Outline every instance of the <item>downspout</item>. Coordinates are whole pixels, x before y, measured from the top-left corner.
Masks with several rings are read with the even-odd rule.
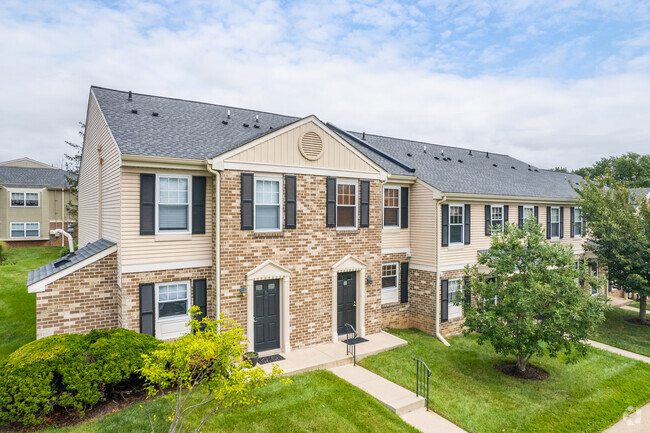
[[[214,193],[215,195],[215,219],[214,223],[215,237],[215,274],[216,296],[216,315],[218,319],[220,316],[220,251],[220,172],[213,169],[210,162],[208,160],[207,165],[208,171],[214,175],[215,189]]]
[[[101,147],[98,147],[97,152],[98,150],[98,238],[103,238],[102,227],[102,218],[103,214],[102,205],[102,174],[103,160],[101,157]]]
[[[440,287],[441,283],[440,272],[440,265],[441,239],[442,234],[441,227],[442,216],[441,213],[441,204],[447,200],[446,195],[443,195],[441,200],[438,199],[436,213],[436,268],[436,286],[434,291],[436,300],[436,304],[435,315],[436,315],[435,326],[436,337],[446,346],[450,346],[447,340],[439,333],[440,325]]]
[[[62,218],[61,225],[61,229],[65,231],[65,190],[63,187],[61,190],[62,193],[61,197],[61,220]],[[62,237],[62,246],[64,246],[64,241]]]

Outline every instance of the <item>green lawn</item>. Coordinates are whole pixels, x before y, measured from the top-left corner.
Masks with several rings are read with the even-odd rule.
[[[240,432],[244,433],[265,432],[338,432],[345,433],[375,431],[384,433],[393,432],[417,432],[375,399],[327,371],[316,371],[292,376],[293,384],[285,385],[276,382],[256,392],[263,403],[233,410],[226,410],[214,416],[201,431],[206,432]],[[151,431],[146,410],[157,415],[156,431],[167,431],[167,403],[159,401],[144,404],[142,409],[137,404],[99,419],[83,423],[71,428],[48,428],[42,432],[89,433],[144,432]]]
[[[9,354],[21,346],[35,339],[35,295],[27,292],[26,284],[28,272],[60,257],[62,247],[26,247],[22,248],[8,248],[6,265],[0,265],[0,336],[0,363],[6,360]]]
[[[446,347],[435,338],[413,329],[390,331],[410,343],[406,346],[361,360],[361,365],[409,389],[415,389],[416,374],[414,357],[424,360],[432,370],[430,382],[430,402],[433,410],[470,432],[568,432],[600,432],[620,419],[628,407],[639,407],[650,400],[650,365],[592,348],[588,357],[577,364],[565,365],[563,359],[533,358],[532,364],[549,372],[550,376],[546,381],[530,381],[512,378],[494,370],[493,365],[508,360],[496,354],[490,345],[478,346],[476,336],[464,337],[460,336],[449,339],[452,347]]]
[[[638,317],[638,313],[631,311],[618,308],[613,308],[605,313],[606,319],[599,327],[598,332],[598,336],[593,338],[594,340],[613,346],[640,354],[650,356],[650,326],[646,326],[630,323],[624,320],[625,317]]]

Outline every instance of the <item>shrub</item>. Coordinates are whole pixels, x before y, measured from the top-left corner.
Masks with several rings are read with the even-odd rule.
[[[0,241],[0,264],[2,264],[6,259],[6,252],[8,247],[6,243],[2,241]]]
[[[106,398],[107,394],[116,386],[140,380],[137,370],[143,367],[142,355],[152,352],[160,342],[153,337],[122,329],[108,330],[95,330],[86,335],[72,334],[52,336],[28,343],[12,353],[4,366],[0,367],[0,423],[18,423],[26,426],[38,424],[57,407],[62,407],[70,413],[82,416],[86,410]]]

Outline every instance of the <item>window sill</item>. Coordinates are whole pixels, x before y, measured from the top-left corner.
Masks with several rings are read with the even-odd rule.
[[[398,300],[394,301],[385,301],[387,302],[382,301],[381,303],[381,307],[389,307],[402,305]],[[403,303],[406,304],[408,303]]]
[[[192,241],[192,233],[168,233],[170,234],[163,233],[159,233],[155,235],[155,242],[178,241]]]
[[[269,231],[267,232],[253,232],[253,237],[256,238],[280,238],[284,237],[284,231]]]
[[[355,235],[360,233],[360,230],[358,229],[353,228],[349,229],[341,228],[337,228],[336,233],[338,235],[344,235],[342,236],[349,235]]]

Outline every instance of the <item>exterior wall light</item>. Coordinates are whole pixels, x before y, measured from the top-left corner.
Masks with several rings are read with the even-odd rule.
[[[241,297],[245,297],[247,293],[247,289],[246,286],[241,286],[239,290],[241,295],[243,296]]]
[[[366,280],[368,284],[372,284],[373,281],[371,276],[369,274],[366,279]]]

